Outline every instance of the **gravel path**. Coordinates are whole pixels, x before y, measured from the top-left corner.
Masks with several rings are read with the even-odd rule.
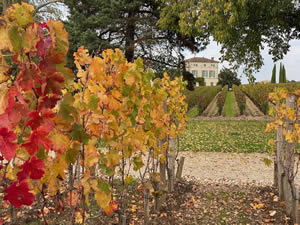
[[[271,166],[266,166],[263,160],[265,158],[272,159],[271,155],[258,153],[239,153],[193,152],[182,152],[178,154],[185,157],[183,176],[199,180],[199,182],[209,183],[232,184],[246,185],[265,186],[269,186],[273,184],[273,162]],[[296,184],[300,184],[299,172],[296,179]]]

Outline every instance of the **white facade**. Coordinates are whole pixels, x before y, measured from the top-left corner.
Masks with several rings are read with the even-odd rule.
[[[202,77],[203,77],[205,82],[205,86],[216,86],[216,85],[218,81],[218,64],[220,63],[212,59],[209,59],[201,57],[193,57],[195,58],[187,59],[185,62],[186,66],[186,70],[190,72],[194,75],[195,78]]]

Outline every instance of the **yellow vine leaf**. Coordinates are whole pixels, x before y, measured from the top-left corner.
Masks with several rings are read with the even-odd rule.
[[[12,7],[8,8],[5,14],[5,18],[7,22],[12,24],[13,25],[22,26],[20,27],[25,27],[30,24],[33,23],[33,15],[34,9],[33,5],[32,5],[22,2],[21,4],[17,3],[12,5]]]
[[[135,80],[134,74],[133,74],[129,72],[130,73],[126,73],[124,77],[125,81],[126,84],[130,86],[132,86],[134,84]]]
[[[1,51],[1,50],[6,51],[12,51],[12,46],[8,35],[7,26],[6,22],[3,17],[0,17],[0,53]]]
[[[111,200],[111,196],[110,193],[107,193],[103,191],[97,190],[95,192],[95,198],[99,206],[104,209],[108,207]]]
[[[296,119],[295,110],[291,108],[289,108],[287,109],[287,113],[288,119],[289,119],[293,121],[297,120]]]
[[[60,131],[56,128],[54,128],[51,132],[48,137],[52,142],[55,150],[61,152],[65,152],[65,150],[69,147],[70,143],[70,139],[69,137],[65,135]]]
[[[6,108],[7,108],[8,102],[9,93],[6,84],[2,83],[4,84],[0,84],[0,115],[4,113]]]
[[[78,48],[77,52],[76,52],[73,54],[76,62],[78,62],[79,65],[83,66],[89,64],[91,64],[92,60],[92,59],[89,55],[88,50],[83,47],[85,46],[82,46]],[[77,68],[80,68],[78,65]]]
[[[24,44],[23,49],[24,47],[25,52],[29,52],[35,50],[36,48],[37,43],[39,42],[40,38],[38,34],[38,25],[35,23],[33,23],[32,26],[28,26],[24,34]]]

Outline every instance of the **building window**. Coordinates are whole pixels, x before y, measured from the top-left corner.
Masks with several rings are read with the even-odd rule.
[[[194,77],[198,77],[198,71],[196,70],[192,70],[192,75],[193,73]]]
[[[207,78],[207,71],[203,70],[202,73],[202,77]]]
[[[215,71],[209,71],[209,78],[215,78]]]
[[[214,84],[215,83],[211,82],[211,86],[214,86]]]
[[[215,65],[216,64],[211,64],[211,68],[212,66],[214,69]]]
[[[206,64],[203,64],[204,67],[206,67]]]
[[[198,64],[194,64],[194,67],[198,67]]]

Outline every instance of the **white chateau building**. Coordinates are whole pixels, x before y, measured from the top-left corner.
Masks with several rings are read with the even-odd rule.
[[[209,58],[199,57],[195,57],[185,60],[186,70],[190,72],[194,75],[195,78],[202,77],[203,77],[205,82],[205,86],[216,86],[216,85],[218,81],[218,66],[219,62],[214,60],[214,58],[208,59]]]

